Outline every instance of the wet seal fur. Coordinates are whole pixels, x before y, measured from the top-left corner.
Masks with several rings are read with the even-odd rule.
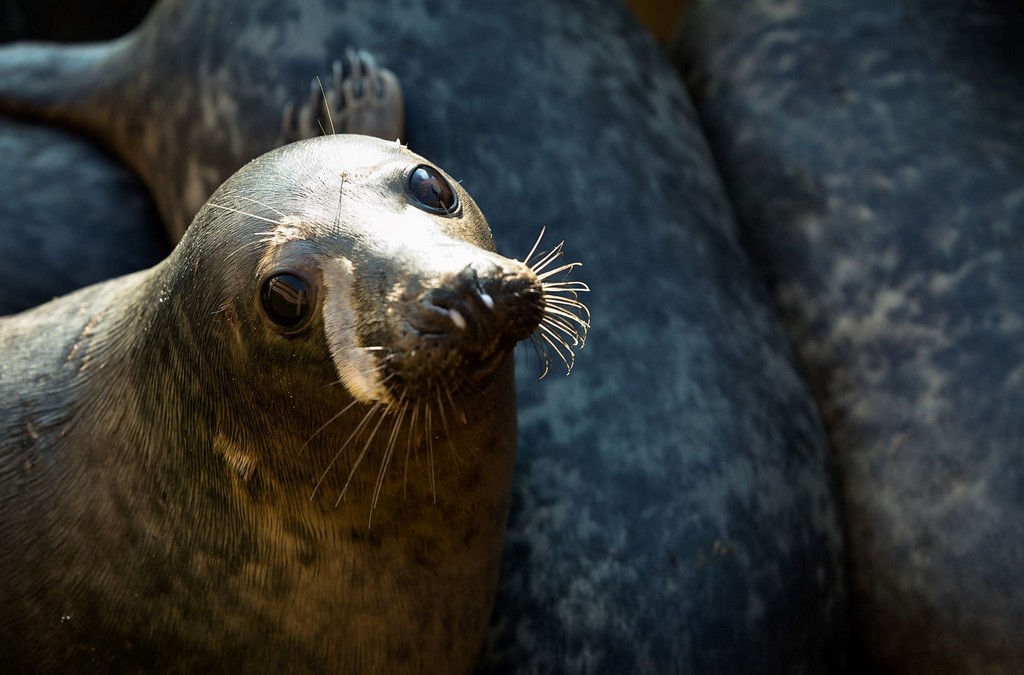
[[[587,329],[582,308],[571,298],[583,286],[553,279],[568,267],[554,265],[559,248],[531,266],[494,254],[489,227],[470,197],[452,180],[400,145],[363,137],[331,136],[289,145],[252,161],[216,191],[169,258],[153,268],[90,287],[0,322],[0,428],[0,598],[0,668],[6,672],[148,670],[270,672],[470,672],[481,646],[497,581],[517,438],[511,347],[536,330]]]

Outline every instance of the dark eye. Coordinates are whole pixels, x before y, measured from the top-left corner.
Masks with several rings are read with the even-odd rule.
[[[451,214],[455,212],[458,206],[458,199],[455,192],[447,181],[436,168],[425,165],[418,165],[408,175],[408,192],[414,204],[423,209],[434,213]]]
[[[261,305],[268,318],[280,328],[290,332],[301,328],[309,319],[312,313],[313,295],[309,283],[304,279],[294,274],[285,272],[272,275],[264,281],[260,295]]]

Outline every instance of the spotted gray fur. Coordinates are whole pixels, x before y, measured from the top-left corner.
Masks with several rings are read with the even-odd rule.
[[[161,260],[170,249],[151,200],[139,181],[120,164],[92,144],[62,131],[31,124],[0,119],[0,182],[3,186],[0,208],[0,274],[0,315],[21,311],[92,283],[147,267]]]
[[[1024,179],[1024,86],[1023,13],[1017,4],[992,2],[906,3],[764,2],[703,2],[690,15],[675,45],[736,207],[748,248],[768,279],[821,407],[840,468],[852,554],[855,615],[869,667],[877,673],[1017,673],[1024,670],[1024,472],[1020,452],[1024,436]]]

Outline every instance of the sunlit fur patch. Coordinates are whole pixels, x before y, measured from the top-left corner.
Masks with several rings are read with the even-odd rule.
[[[301,240],[309,238],[309,227],[304,225],[302,220],[293,216],[283,216],[280,220],[278,225],[272,231],[267,240],[274,246],[278,246],[290,241]]]
[[[344,386],[354,398],[364,403],[391,402],[391,396],[381,380],[378,362],[374,355],[372,346],[363,346],[358,343],[356,328],[356,312],[350,300],[350,292],[354,285],[354,270],[350,261],[342,258],[332,258],[323,261],[321,268],[323,281],[324,297],[322,309],[325,332],[332,360]]]

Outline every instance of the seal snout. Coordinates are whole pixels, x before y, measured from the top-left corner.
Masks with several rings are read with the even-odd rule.
[[[467,265],[455,275],[424,291],[409,309],[408,322],[425,338],[441,338],[448,336],[453,340],[465,343],[463,348],[473,352],[498,342],[495,348],[505,344],[511,345],[527,337],[535,330],[543,315],[543,293],[539,282],[528,268],[514,269],[486,262]]]
[[[487,374],[519,341],[527,338],[536,330],[544,316],[544,298],[542,284],[528,267],[516,261],[500,259],[471,262],[457,271],[421,279],[418,292],[407,294],[397,307],[392,346],[394,356],[388,361],[391,372],[406,390],[431,389],[439,382],[451,384]]]

